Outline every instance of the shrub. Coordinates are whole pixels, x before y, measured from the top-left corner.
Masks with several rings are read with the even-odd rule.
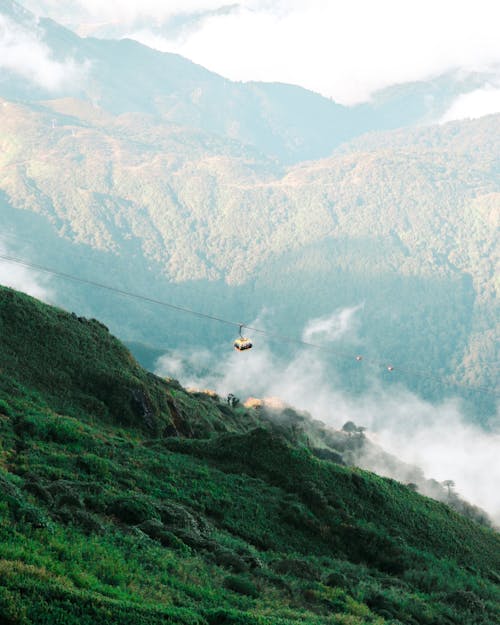
[[[0,622],[4,625],[22,625],[28,622],[26,616],[26,607],[20,594],[12,592],[3,587],[0,587]]]
[[[125,523],[134,525],[142,523],[150,519],[159,519],[159,514],[155,507],[144,497],[138,495],[136,496],[131,496],[119,497],[110,502],[106,508],[107,512],[117,517]]]
[[[31,524],[33,527],[38,528],[49,527],[49,520],[47,516],[44,511],[39,508],[30,504],[23,504],[16,510],[16,518],[27,523]]]
[[[6,416],[12,416],[12,410],[10,406],[5,400],[1,399],[0,400],[0,414],[2,414]]]
[[[73,522],[80,527],[87,533],[91,534],[96,533],[101,533],[104,531],[105,527],[99,518],[95,515],[85,510],[75,510],[72,512],[73,516]]]
[[[459,589],[446,595],[446,601],[461,610],[465,610],[477,614],[485,611],[485,607],[484,603],[474,592],[462,589]]]
[[[210,611],[205,614],[206,619],[209,625],[256,625],[261,622],[251,615],[233,610],[217,609],[212,611]]]
[[[272,568],[277,572],[282,574],[289,575],[309,580],[318,580],[320,576],[319,570],[313,565],[305,560],[299,559],[282,559],[272,563]]]
[[[254,598],[258,597],[258,592],[257,588],[253,582],[248,578],[236,575],[232,575],[227,577],[224,581],[224,586],[228,589],[239,594],[246,595]]]
[[[249,569],[249,565],[243,558],[233,551],[224,547],[217,545],[213,551],[213,558],[217,565],[230,569],[237,573],[241,573]]]
[[[346,589],[344,588],[349,588],[349,584],[347,576],[343,573],[338,571],[333,571],[328,574],[324,582],[324,584],[330,587],[336,587]]]

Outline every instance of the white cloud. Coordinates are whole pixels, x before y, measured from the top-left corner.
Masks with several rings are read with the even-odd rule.
[[[304,341],[315,341],[330,342],[338,339],[353,331],[356,313],[362,308],[362,304],[357,306],[334,311],[332,314],[310,320],[304,329],[302,337]]]
[[[4,15],[0,14],[0,69],[8,70],[17,74],[35,84],[51,91],[56,91],[69,83],[78,84],[82,79],[87,70],[87,66],[78,64],[72,59],[61,62],[54,59],[50,50],[37,36],[36,30],[29,30],[15,23]]]
[[[441,0],[437,2],[430,0],[403,2],[399,0],[352,0],[348,2],[325,0],[244,0],[237,1],[205,0],[114,0],[104,3],[99,0],[25,0],[24,5],[76,26],[86,21],[113,23],[114,29],[164,51],[176,52],[230,79],[276,81],[297,84],[347,104],[367,100],[374,91],[393,84],[425,79],[456,68],[469,70],[482,69],[500,63],[500,39],[498,35],[500,4],[495,0]],[[193,27],[170,31],[168,36],[153,29],[173,19],[192,14],[203,14]],[[234,5],[233,11],[216,11]]]
[[[222,6],[232,4],[231,0],[227,2],[222,2],[215,0],[170,0],[166,3],[162,0],[108,0],[104,2],[100,0],[24,0],[23,5],[39,16],[48,15],[62,23],[74,24],[90,20],[100,23],[104,22],[119,23],[127,26],[139,19],[149,19],[152,24],[164,21],[176,15],[194,13],[215,10]]]
[[[206,353],[190,352],[187,360],[185,352],[176,352],[158,360],[156,373],[175,377],[188,387],[215,390],[222,398],[232,392],[243,401],[249,397],[270,397],[279,398],[296,409],[309,412],[312,416],[338,429],[348,420],[368,428],[368,435],[385,450],[405,462],[422,468],[426,478],[455,480],[457,493],[470,502],[485,509],[500,525],[500,464],[497,460],[500,443],[500,420],[495,431],[489,432],[467,422],[460,412],[460,404],[452,399],[435,406],[423,400],[404,388],[393,385],[388,389],[374,373],[371,390],[360,397],[352,397],[346,394],[328,366],[322,351],[311,349],[301,349],[290,359],[283,359],[267,345],[265,336],[254,335],[254,349],[241,353],[228,350],[226,358]],[[372,458],[366,458],[366,467],[406,482],[406,477],[392,474]]]
[[[500,87],[489,84],[481,88],[465,94],[460,95],[452,104],[441,120],[441,122],[446,122],[454,120],[469,119],[475,119],[483,116],[500,112]]]
[[[460,413],[459,406],[453,401],[435,407],[407,393],[393,397],[386,396],[385,401],[374,407],[378,425],[375,439],[383,448],[409,463],[414,464],[422,468],[426,476],[442,481],[449,479],[455,480],[457,492],[470,502],[483,507],[500,526],[500,464],[498,460],[498,451],[500,447],[500,430],[487,432],[477,426],[466,422]]]
[[[0,284],[26,293],[43,301],[49,302],[53,297],[53,292],[49,286],[49,282],[47,277],[22,265],[0,258]],[[4,244],[0,238],[0,255],[10,256]]]

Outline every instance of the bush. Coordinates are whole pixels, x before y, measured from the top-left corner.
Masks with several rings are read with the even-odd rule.
[[[155,507],[145,498],[141,496],[127,496],[123,497],[119,497],[110,502],[106,509],[109,514],[112,514],[127,524],[137,525],[151,519],[159,519],[159,514]]]
[[[256,625],[261,622],[251,615],[233,610],[218,609],[216,610],[207,612],[205,615],[207,621],[209,625]]]
[[[343,573],[337,571],[333,571],[328,574],[324,582],[324,584],[330,587],[336,587],[344,589],[348,589],[350,585],[349,584],[347,576]]]
[[[464,610],[478,614],[485,611],[485,604],[474,592],[461,589],[459,589],[446,595],[446,601],[460,610]]]
[[[26,607],[23,603],[23,599],[20,594],[12,592],[3,587],[0,587],[0,622],[4,625],[22,625],[28,622],[26,616]]]
[[[258,592],[257,588],[253,582],[249,579],[241,576],[232,575],[227,577],[224,581],[224,586],[228,589],[239,594],[246,595],[254,598],[258,597]]]
[[[30,504],[23,504],[17,509],[16,514],[17,519],[25,522],[30,524],[36,528],[43,528],[49,526],[49,520],[47,516],[44,511]]]
[[[84,530],[87,534],[101,533],[104,531],[105,527],[99,518],[99,517],[85,510],[72,510],[73,522]]]
[[[232,550],[223,547],[218,544],[213,551],[213,559],[217,565],[230,569],[236,573],[240,573],[248,570],[249,564],[240,556]]]
[[[7,402],[2,399],[0,399],[0,414],[2,414],[9,417],[13,415],[12,410],[10,406]]]
[[[282,559],[272,563],[272,568],[279,573],[309,580],[318,580],[320,577],[320,572],[315,566],[305,560],[299,559]]]

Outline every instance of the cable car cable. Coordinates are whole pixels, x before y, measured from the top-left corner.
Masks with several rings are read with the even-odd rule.
[[[167,306],[183,312],[187,312],[201,317],[205,316],[209,319],[236,326],[239,326],[241,336],[241,329],[246,328],[254,332],[267,335],[283,341],[300,344],[310,347],[325,349],[324,347],[298,339],[272,333],[242,324],[197,312],[180,306],[176,306],[147,297],[128,292],[126,293],[107,285],[99,284],[86,281],[93,286],[97,286],[126,295],[140,299],[146,299],[152,303]],[[85,280],[69,274],[65,274],[37,265],[30,264],[22,259],[12,260],[13,261],[50,273],[76,281],[83,281]],[[392,372],[395,367],[383,361],[374,362],[365,356],[355,356],[356,360],[361,361],[361,360],[387,369]],[[9,238],[14,239],[35,245],[35,241],[21,237],[11,233],[2,233],[0,236],[0,243],[3,238]],[[169,281],[167,286],[177,288],[183,290],[198,292],[194,287],[179,284]],[[421,377],[434,377],[423,371],[418,374],[418,370],[413,368],[404,370],[398,366],[397,370],[406,373],[413,371]],[[495,371],[499,369],[499,364],[497,360],[496,362],[484,362],[483,365]],[[352,359],[352,353],[343,353],[339,350],[327,349],[345,358]],[[474,367],[461,366],[462,371],[472,371]],[[91,264],[104,265],[101,261],[93,259]],[[467,388],[482,388],[472,385],[466,385]],[[123,260],[123,257],[117,255],[116,260]],[[82,254],[76,254],[80,258],[86,259]],[[0,259],[8,260],[8,258],[0,255]],[[453,382],[452,385],[460,385],[463,383]],[[486,387],[482,387],[484,391]]]
[[[114,287],[92,280],[79,277],[18,258],[0,253],[0,260],[17,264],[31,268],[72,281],[100,288],[127,297],[148,302],[181,312],[221,323],[241,329],[245,328],[254,332],[286,343],[307,346],[334,354],[339,357],[350,360],[359,358],[349,353],[312,343],[296,338],[274,333],[219,317],[153,298]],[[500,394],[486,387],[466,384],[458,382],[446,381],[434,375],[430,375],[426,372],[413,369],[407,369],[363,356],[360,360],[375,366],[382,367],[391,372],[397,370],[408,375],[432,380],[443,385],[461,387],[467,390],[481,392],[495,396],[500,396]]]

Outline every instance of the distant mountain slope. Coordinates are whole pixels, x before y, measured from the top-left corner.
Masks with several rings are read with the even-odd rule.
[[[189,306],[229,318],[255,319],[264,305],[274,310],[276,325],[298,334],[308,320],[341,307],[363,304],[358,344],[347,347],[355,353],[361,349],[403,366],[439,372],[451,381],[498,388],[496,277],[498,273],[498,200],[500,192],[497,160],[500,116],[421,129],[369,134],[341,147],[332,157],[285,168],[249,147],[199,130],[163,124],[153,116],[138,113],[113,116],[76,99],[57,99],[35,107],[4,101],[0,185],[3,195],[4,232],[32,232],[38,245],[27,254],[53,266],[63,258],[69,271],[94,277],[101,271],[89,261],[97,256],[109,267],[108,282],[153,295],[161,293]],[[160,343],[163,312],[145,313],[143,308],[126,320],[130,327],[119,329],[109,301],[98,311],[123,337]],[[191,340],[212,346],[223,338],[216,328],[179,319],[179,344]],[[429,396],[440,397],[443,391],[431,382],[404,380]],[[492,397],[478,395],[486,412],[494,411]],[[69,240],[79,244],[83,258],[73,258]],[[193,287],[172,292],[168,279]],[[40,215],[36,226],[30,226],[27,211]],[[96,294],[70,299],[96,301]],[[140,317],[146,313],[150,320],[147,325]]]
[[[195,625],[239,624],[320,625],[390,625],[396,621],[418,625],[464,623],[494,625],[499,601],[500,536],[454,513],[448,507],[423,497],[399,483],[314,457],[300,433],[285,421],[277,426],[257,411],[225,405],[210,393],[190,394],[173,381],[163,381],[142,371],[99,322],[80,319],[10,290],[0,289],[0,435],[0,619],[7,624],[42,625],[61,621],[68,625],[160,623]],[[144,401],[134,419],[128,417],[127,399],[139,383],[144,397],[154,395],[149,416],[159,416],[156,429],[144,417]],[[107,399],[121,398],[109,413],[102,413],[101,372],[107,374]]]
[[[291,163],[327,156],[342,142],[368,131],[390,129],[439,120],[457,96],[485,83],[486,77],[472,74],[466,77],[452,73],[427,82],[399,86],[382,91],[371,102],[352,107],[345,107],[319,95],[295,86],[275,83],[236,83],[225,79],[178,55],[158,52],[131,40],[111,40],[82,38],[51,20],[42,18],[38,22],[14,0],[5,0],[0,11],[32,37],[47,45],[54,59],[64,63],[70,61],[83,70],[72,79],[62,83],[55,92],[20,77],[13,72],[7,73],[0,82],[0,96],[32,102],[49,99],[55,96],[83,98],[114,114],[133,112],[154,114],[164,121],[199,129],[254,146],[259,151],[285,163]]]
[[[288,84],[232,83],[179,56],[157,52],[130,40],[111,41],[80,37],[50,20],[37,20],[13,0],[5,0],[0,11],[28,41],[46,44],[49,58],[79,70],[51,92],[13,71],[3,71],[0,81],[1,108],[0,197],[2,235],[13,236],[1,245],[41,264],[67,268],[69,272],[193,308],[224,318],[253,320],[265,309],[273,312],[273,326],[298,337],[308,320],[344,307],[358,307],[358,333],[337,346],[352,355],[361,350],[378,361],[397,362],[402,373],[392,377],[432,400],[458,393],[472,400],[471,414],[481,421],[496,413],[494,392],[498,387],[498,291],[499,117],[421,128],[379,132],[437,119],[454,96],[473,87],[481,77],[443,76],[427,83],[397,86],[377,94],[371,102],[349,108]],[[150,343],[157,349],[165,344],[165,311],[131,302],[123,316],[122,302],[88,288],[57,284],[57,300],[82,313],[103,318],[122,338]],[[231,340],[223,329],[188,318],[176,318],[176,344],[207,347],[214,351]],[[339,367],[338,377],[351,392],[366,388],[368,375],[354,373],[355,364],[348,362]],[[463,390],[464,384],[485,387],[487,393]],[[403,374],[416,369],[431,373],[428,377]]]

